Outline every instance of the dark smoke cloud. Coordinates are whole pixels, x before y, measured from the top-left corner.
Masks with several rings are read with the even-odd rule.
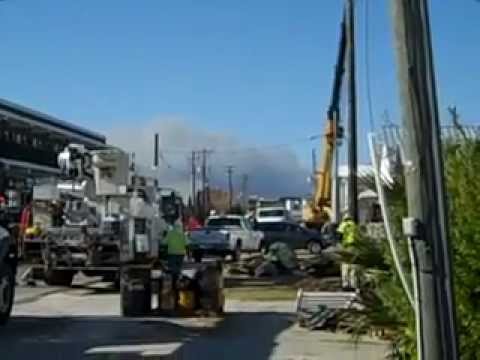
[[[135,152],[136,163],[150,168],[153,163],[153,139],[156,132],[160,133],[160,148],[161,154],[158,175],[161,183],[165,186],[174,187],[186,194],[190,193],[190,151],[206,148],[213,151],[209,156],[209,173],[212,186],[227,189],[226,172],[226,165],[234,165],[234,184],[237,192],[240,191],[241,175],[248,174],[248,193],[269,197],[292,195],[303,195],[309,192],[309,186],[307,180],[308,172],[302,165],[294,152],[287,147],[270,148],[261,143],[254,147],[242,143],[242,139],[226,134],[212,132],[197,128],[179,118],[169,117],[147,123],[141,123],[137,126],[122,127],[109,131],[107,135],[110,143],[130,152]]]

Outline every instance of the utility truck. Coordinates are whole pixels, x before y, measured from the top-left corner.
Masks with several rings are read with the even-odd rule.
[[[127,253],[126,248],[139,254],[158,253],[159,246],[165,226],[161,213],[158,190],[156,180],[138,173],[128,154],[118,148],[109,148],[89,150],[82,145],[70,144],[57,157],[62,176],[49,182],[36,186],[33,193],[33,218],[34,226],[40,229],[38,235],[24,239],[25,254],[34,253],[31,249],[37,249],[40,256],[46,282],[51,285],[69,286],[75,273],[80,271],[89,276],[102,276],[105,280],[119,282],[119,270],[121,262],[121,253]],[[129,247],[128,242],[132,242],[135,246]]]

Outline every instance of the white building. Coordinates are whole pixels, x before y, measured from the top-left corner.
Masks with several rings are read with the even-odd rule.
[[[365,183],[362,183],[362,178],[373,177],[373,166],[363,164],[358,166],[357,174],[358,178],[358,191],[359,223],[365,223],[370,221],[374,218],[378,217],[379,213],[378,202],[378,196],[373,190],[367,187]],[[340,165],[338,170],[339,188],[339,205],[341,214],[345,214],[348,210],[348,203],[349,199],[348,188],[348,184],[349,170],[347,165]]]

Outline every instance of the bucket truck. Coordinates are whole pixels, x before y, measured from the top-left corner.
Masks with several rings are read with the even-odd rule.
[[[163,221],[160,212],[155,179],[139,175],[131,165],[128,154],[117,148],[108,148],[96,150],[88,150],[82,145],[70,144],[58,155],[58,163],[63,175],[53,182],[36,186],[33,193],[34,224],[42,229],[40,238],[24,239],[27,254],[29,245],[39,244],[45,280],[50,285],[69,286],[76,271],[80,271],[90,276],[102,276],[109,281],[119,282],[119,268],[121,260],[122,248],[129,248],[128,256],[154,254],[158,255],[159,242],[161,238]],[[130,241],[135,246],[128,246]]]
[[[117,148],[107,148],[96,150],[89,150],[80,145],[70,144],[58,157],[63,176],[55,182],[55,186],[50,186],[50,192],[40,188],[34,190],[34,224],[35,220],[35,202],[48,200],[47,204],[55,209],[62,209],[61,216],[50,216],[50,224],[44,227],[41,244],[41,252],[45,278],[48,284],[69,285],[75,272],[82,271],[88,275],[117,276],[120,289],[121,313],[126,316],[138,316],[150,314],[154,311],[169,311],[175,309],[173,292],[177,289],[167,268],[162,261],[164,238],[168,230],[167,223],[182,222],[182,199],[173,189],[163,189],[158,186],[155,176],[146,174],[130,162],[128,154]],[[190,274],[190,279],[198,284],[198,302],[204,308],[218,310],[223,308],[220,294],[222,286],[221,267],[214,263],[192,264],[183,270]],[[156,307],[152,309],[152,300],[155,296],[163,301]],[[55,215],[57,210],[46,212]]]

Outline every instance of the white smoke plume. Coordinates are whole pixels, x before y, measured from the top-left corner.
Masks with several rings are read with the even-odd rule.
[[[310,190],[307,182],[308,170],[303,167],[296,155],[292,150],[285,146],[271,147],[260,144],[253,146],[242,144],[242,140],[231,135],[203,130],[189,124],[180,118],[170,117],[160,119],[146,123],[141,123],[137,126],[121,127],[106,132],[109,143],[135,154],[135,162],[152,168],[153,162],[153,150],[154,134],[159,133],[160,164],[158,174],[162,186],[174,187],[186,195],[190,195],[191,183],[191,150],[211,149],[208,159],[208,170],[211,186],[227,189],[226,165],[234,165],[234,185],[236,194],[240,193],[241,175],[248,174],[247,193],[268,197],[295,195],[305,195]],[[201,159],[197,158],[197,167],[201,165]]]

